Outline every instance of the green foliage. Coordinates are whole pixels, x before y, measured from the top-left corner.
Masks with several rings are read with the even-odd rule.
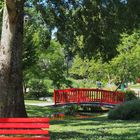
[[[114,82],[125,80],[125,82],[131,81],[135,81],[136,78],[139,77],[140,73],[139,74],[140,61],[140,57],[139,59],[140,54],[139,45],[139,39],[140,37],[139,30],[135,31],[131,35],[127,34],[124,34],[123,33],[121,42],[118,48],[119,55],[113,59],[108,63],[103,62],[103,61],[101,58],[97,60],[95,58],[89,59],[85,57],[83,59],[78,55],[75,56],[73,61],[72,66],[70,70],[70,76],[71,76],[76,79],[78,84],[73,87],[93,87],[94,84],[95,86],[95,82],[99,80],[103,83],[105,83],[112,80]]]
[[[66,80],[64,76],[65,69],[66,69],[64,61],[64,57],[63,46],[61,46],[58,42],[54,41],[52,41],[51,44],[50,48],[49,48],[45,51],[46,50],[41,51],[39,58],[39,62],[38,64],[40,68],[40,72],[44,73],[44,74],[48,79],[52,80],[53,84],[55,88],[60,88],[63,83],[65,83]]]
[[[4,4],[3,0],[1,0],[0,3],[0,32],[1,34],[2,24],[2,16]]]
[[[116,119],[125,120],[129,120],[140,119],[140,100],[138,99],[139,100],[134,100],[126,102],[118,106],[114,109],[109,111],[108,118],[111,119]]]
[[[24,31],[25,29],[25,33],[23,45],[24,45],[23,52],[23,70],[27,71],[26,70],[33,67],[36,63],[38,58],[37,53],[37,46],[34,45],[34,43],[33,38],[32,40],[34,33],[34,29],[36,29],[32,26],[25,26]]]
[[[140,74],[139,70],[140,64],[140,47],[140,32],[139,30],[135,30],[131,35],[127,34],[123,34],[122,37],[122,39],[120,45],[118,47],[119,55],[112,60],[110,64],[111,64],[111,71],[114,76],[116,75],[120,78],[118,79],[123,79],[129,81],[135,81]]]
[[[50,47],[47,50],[43,48],[39,48],[39,46],[36,50],[37,54],[36,52],[38,58],[35,65],[32,65],[24,70],[24,87],[32,89],[37,90],[37,91],[33,91],[38,93],[38,90],[38,88],[34,88],[39,84],[40,88],[41,91],[39,93],[42,94],[46,93],[50,91],[50,89],[59,88],[68,84],[67,82],[68,82],[65,78],[65,67],[63,50],[63,46],[61,46],[58,42],[54,41],[51,41]]]
[[[72,105],[68,106],[65,106],[64,111],[66,115],[75,115],[77,112],[79,108],[78,105]]]
[[[78,86],[76,87],[81,88],[95,88],[96,87],[95,82],[94,80],[86,79],[82,79],[80,80],[81,79],[77,80],[77,82]]]
[[[104,62],[100,59],[96,61],[94,60],[96,59],[91,59],[90,62],[89,71],[89,75],[87,76],[91,79],[95,79],[93,80],[98,81],[99,80],[103,82],[104,81],[107,79],[108,71],[108,64],[106,63],[102,63]]]
[[[137,99],[137,97],[134,91],[130,90],[126,90],[125,93],[125,100],[128,101]]]
[[[0,16],[3,10],[4,5],[4,1],[2,0],[0,2]]]
[[[46,83],[45,85],[45,82],[41,80],[37,79],[34,79],[30,80],[30,81],[28,85],[29,91],[29,93],[24,94],[26,95],[26,99],[39,99],[41,97],[45,97],[49,95],[48,92],[48,88]]]
[[[35,8],[26,6],[28,7],[25,8],[26,14],[30,15],[29,16],[29,21],[25,22],[25,28],[24,26],[25,31],[24,42],[23,61],[24,79],[24,85],[27,89],[28,87],[32,88],[33,84],[34,79],[42,83],[47,80],[51,82],[45,84],[50,88],[46,89],[49,90],[55,88],[53,87],[58,88],[66,81],[64,75],[65,68],[64,61],[64,54],[63,49],[64,47],[57,42],[58,41],[52,40],[50,43],[51,37],[50,39],[51,34],[49,30],[49,25],[46,25],[42,19],[41,15],[40,14]]]
[[[77,55],[74,59],[74,61],[72,65],[72,67],[70,71],[70,74],[74,75],[73,76],[73,77],[81,79],[79,78],[87,78],[88,76],[89,61],[89,60],[85,58],[86,59],[82,59]]]
[[[72,66],[70,70],[70,72],[71,76],[80,80],[80,79],[84,79],[82,81],[82,83],[85,85],[89,87],[90,84],[92,88],[94,86],[96,81],[99,80],[103,82],[107,81],[107,80],[109,73],[109,65],[107,63],[103,63],[102,60],[98,60],[98,61],[93,58],[90,60],[86,58],[82,59],[77,55],[74,59]]]
[[[103,60],[108,61],[112,59],[117,53],[116,48],[120,38],[120,34],[126,31],[130,32],[135,28],[139,28],[139,0],[131,1],[133,0],[127,1],[123,1],[119,0],[115,1],[89,0],[68,0],[70,1],[62,0],[61,1],[55,0],[51,1],[35,0],[28,0],[31,4],[33,4],[40,16],[43,20],[48,30],[49,36],[54,29],[57,28],[56,35],[57,39],[63,44],[64,44],[70,48],[70,50],[74,55],[78,53],[82,58],[86,57],[90,59],[94,56],[94,57],[99,58],[99,53]]]

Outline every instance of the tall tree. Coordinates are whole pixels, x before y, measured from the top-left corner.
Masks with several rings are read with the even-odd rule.
[[[23,91],[22,82],[22,51],[23,31],[23,14],[24,0],[5,0],[3,15],[3,20],[2,31],[0,49],[0,117],[25,117],[26,113],[24,103]]]
[[[90,60],[93,56],[97,56],[100,55],[106,60],[110,59],[116,55],[116,46],[112,46],[118,43],[119,39],[120,29],[117,29],[118,25],[118,23],[115,18],[116,18],[118,7],[123,4],[119,1],[121,0],[116,0],[116,2],[114,2],[106,0],[105,1],[101,0],[67,0],[69,1],[61,0],[60,1],[54,0],[51,1],[47,0],[46,1],[40,0],[33,0],[33,3],[38,11],[39,11],[45,23],[51,34],[51,32],[56,26],[57,30],[57,38],[61,44],[66,44],[66,48],[65,48],[68,53],[69,54],[80,53],[80,55],[83,59],[86,56],[90,58]],[[79,47],[78,41],[79,37],[81,40],[81,36],[83,38],[82,42],[83,46]],[[112,50],[111,52],[107,50]]]
[[[66,49],[74,54],[79,53],[82,58],[87,57],[91,59],[93,56],[97,58],[102,57],[104,61],[109,61],[118,54],[116,49],[118,44],[120,40],[120,34],[124,32],[132,32],[134,28],[139,28],[139,21],[140,17],[139,13],[139,0],[82,0],[45,0],[47,1],[41,0],[33,0],[33,3],[38,11],[39,11],[46,25],[50,32],[51,37],[51,32],[56,26],[57,30],[57,38],[62,44],[66,44],[67,48]],[[77,42],[78,38],[80,41],[82,36],[82,40],[83,46],[80,48]]]

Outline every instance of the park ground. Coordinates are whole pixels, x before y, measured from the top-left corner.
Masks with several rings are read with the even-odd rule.
[[[50,131],[51,140],[140,140],[140,121],[132,120],[127,121],[121,120],[109,120],[107,117],[107,112],[103,113],[91,113],[90,116],[84,116],[76,117],[72,116],[61,118],[52,118],[50,122],[50,127],[49,131]],[[51,114],[62,112],[63,110],[62,108],[46,107],[35,106],[31,106],[27,105],[26,107],[27,111],[29,117],[45,117],[53,115]]]
[[[29,117],[48,117],[52,118],[50,122],[50,127],[49,131],[50,131],[51,140],[140,140],[140,120],[109,120],[107,116],[109,112],[99,113],[90,113],[90,115],[81,115],[77,117],[78,116],[68,116],[55,118],[54,119],[53,114],[61,113],[65,110],[62,108],[57,108],[49,106],[46,106],[46,104],[51,104],[51,102],[41,101],[31,100],[27,100],[25,101],[26,105],[26,109]],[[133,89],[140,90],[140,85],[138,84],[131,87]]]

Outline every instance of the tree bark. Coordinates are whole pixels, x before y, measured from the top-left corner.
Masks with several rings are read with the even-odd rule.
[[[23,14],[24,0],[5,0],[5,3],[3,15],[3,20],[2,31],[0,49],[0,117],[26,117],[26,112],[24,102],[23,90],[22,81],[22,52],[23,32]]]

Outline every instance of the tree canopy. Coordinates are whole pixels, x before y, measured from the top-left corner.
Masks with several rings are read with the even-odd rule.
[[[57,29],[56,33],[56,37],[61,44],[66,44],[66,46],[73,55],[79,53],[83,59],[86,55],[90,60],[93,56],[96,58],[103,57],[104,60],[107,61],[113,58],[117,53],[116,49],[120,39],[120,34],[124,32],[132,32],[134,28],[139,28],[139,12],[140,14],[139,7],[139,0],[126,0],[128,1],[117,0],[113,1],[109,0],[69,0],[67,1],[63,0],[59,1],[55,0],[49,1],[41,1],[35,0],[29,3],[35,7],[40,14],[48,30],[48,39],[50,39],[51,34],[55,27]],[[83,46],[79,46],[79,42],[81,42]]]

